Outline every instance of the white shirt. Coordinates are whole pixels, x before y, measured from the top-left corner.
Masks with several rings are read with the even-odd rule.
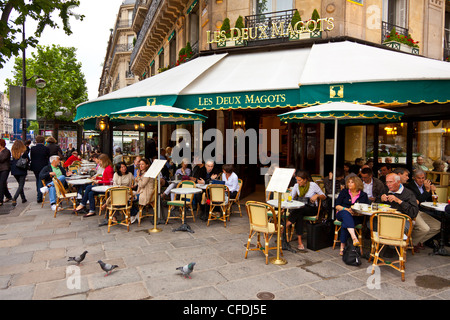
[[[233,171],[228,179],[227,179],[225,174],[222,174],[222,181],[225,181],[225,185],[228,187],[230,192],[238,191],[239,190],[238,177]]]
[[[321,188],[314,182],[310,182],[310,186],[304,197],[310,198],[316,194],[320,195],[324,195],[324,194]],[[298,196],[299,196],[299,186],[297,182],[292,189],[291,194],[291,195],[293,199]],[[317,202],[316,200],[316,204],[317,206]]]
[[[363,183],[364,188],[363,190],[366,194],[367,192],[368,198],[372,198],[373,196],[372,189],[373,191],[373,179],[370,180],[372,181],[368,184],[364,182]]]

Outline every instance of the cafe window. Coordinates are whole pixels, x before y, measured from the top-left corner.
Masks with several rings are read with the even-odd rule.
[[[432,121],[413,122],[414,129],[413,144],[413,164],[416,163],[418,155],[424,158],[424,165],[433,171],[433,162],[440,159],[446,161],[450,160],[450,120],[434,120]]]
[[[290,0],[256,0],[256,4],[255,6],[256,10],[256,14],[260,14],[265,13],[280,11],[293,9],[294,7],[294,1]]]
[[[407,150],[406,146],[407,142],[407,123],[391,123],[389,124],[380,124],[379,127],[379,162],[384,163],[402,164],[406,164]]]

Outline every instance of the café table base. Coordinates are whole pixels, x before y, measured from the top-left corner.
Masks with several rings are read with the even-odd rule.
[[[270,258],[270,263],[277,265],[283,265],[287,264],[287,260],[283,258],[281,258],[277,259],[277,257]]]
[[[298,251],[296,249],[292,248],[290,244],[287,241],[285,237],[286,237],[285,233],[283,236],[282,243],[282,250],[284,251],[288,251],[293,253],[297,253]]]
[[[439,248],[433,250],[433,253],[430,253],[430,255],[437,255],[446,256],[450,256],[450,253],[448,253],[444,246],[439,246]]]
[[[174,232],[179,231],[183,231],[193,233],[195,233],[195,231],[193,231],[189,225],[185,223],[184,222],[181,226],[176,229],[171,230]]]

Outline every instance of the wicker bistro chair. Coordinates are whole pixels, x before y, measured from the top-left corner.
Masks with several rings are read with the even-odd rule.
[[[338,240],[338,234],[341,229],[342,225],[341,221],[337,220],[334,220],[335,230],[334,234],[333,247],[333,251],[335,248],[336,244],[340,242],[340,240]],[[363,226],[362,224],[358,224],[356,225],[355,226],[355,233],[357,234],[360,245],[361,244],[360,249],[361,247],[361,254],[363,250],[363,242],[362,233]]]
[[[269,242],[273,236],[277,234],[278,231],[277,226],[277,219],[275,211],[273,207],[265,203],[254,201],[249,201],[246,203],[247,213],[249,217],[250,227],[250,233],[247,242],[245,257],[246,260],[249,251],[258,251],[263,252],[266,258],[266,266],[268,263],[268,256],[269,250],[277,249],[277,247],[269,247]],[[257,235],[257,243],[256,248],[250,248],[251,240],[256,233]],[[271,213],[273,218],[272,221],[274,222],[269,222],[269,212]],[[263,233],[264,241],[264,245],[261,244],[261,240],[260,237]],[[283,254],[282,249],[279,253]]]
[[[61,210],[70,209],[74,211],[76,214],[76,203],[77,193],[75,192],[71,193],[67,193],[62,183],[59,179],[53,177],[53,181],[56,192],[56,208],[54,214],[55,219],[56,217],[57,212]],[[62,209],[61,204],[63,200],[67,200],[67,202],[72,201],[73,207],[74,208],[63,208]]]
[[[154,194],[153,201],[151,201],[145,205],[139,205],[138,222],[138,226],[140,226],[141,222],[142,219],[146,217],[154,217],[154,214],[157,210],[157,204],[158,198],[157,200],[158,192],[158,186],[155,178],[154,185]],[[152,207],[153,211],[153,213],[150,213],[150,207]],[[144,213],[145,208],[147,208],[147,213]]]
[[[241,218],[242,216],[242,214],[240,205],[239,201],[242,188],[243,184],[243,180],[242,179],[238,179],[238,183],[239,187],[236,197],[233,199],[230,198],[229,201],[229,216],[234,212],[232,211],[231,211],[233,204],[237,204],[240,216]]]
[[[371,256],[374,260],[372,266],[372,275],[374,271],[375,266],[387,265],[401,272],[401,277],[402,281],[405,281],[405,270],[406,254],[410,241],[411,233],[413,228],[412,219],[408,216],[404,214],[395,212],[377,212],[372,215],[370,219],[371,239],[372,241]],[[397,261],[387,262],[379,256],[385,245],[394,246],[399,258]],[[377,218],[377,232],[373,231],[374,218]],[[405,235],[405,228],[406,222],[409,222],[409,229]]]
[[[207,186],[206,191],[207,202],[209,202],[209,213],[207,225],[208,227],[211,220],[219,220],[224,222],[224,226],[226,227],[226,222],[229,215],[228,213],[229,209],[229,202],[227,198],[226,194],[229,194],[229,190],[226,185],[218,184],[212,184]],[[219,214],[213,214],[213,212],[216,207],[220,207],[222,214],[218,213]]]
[[[179,195],[178,199],[176,198],[172,201],[167,201],[168,208],[168,212],[166,221],[166,225],[170,219],[182,219],[183,222],[185,218],[193,218],[194,223],[195,221],[194,211],[193,204],[194,194],[190,194],[188,195]],[[178,183],[177,188],[195,188],[195,182],[188,180]],[[171,211],[177,206],[181,211],[181,217],[177,216],[171,216]],[[186,206],[192,211],[190,216],[185,216],[185,196],[186,198]]]
[[[115,187],[111,187],[106,191],[105,196],[110,199],[110,201],[107,206],[108,218],[108,234],[110,231],[111,226],[118,225],[124,225],[127,227],[127,231],[129,231],[130,221],[130,212],[132,204],[133,193],[131,187],[120,186]],[[123,214],[125,219],[121,221],[113,221],[113,216],[118,212]]]
[[[41,207],[42,209],[45,203],[46,196],[48,195],[48,191],[44,193],[43,192],[42,205],[41,203]],[[42,179],[41,182],[42,182],[42,186],[46,186],[45,180]]]

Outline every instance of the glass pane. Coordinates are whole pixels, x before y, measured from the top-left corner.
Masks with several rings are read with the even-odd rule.
[[[293,9],[293,1],[291,0],[276,0],[276,11],[280,11]]]
[[[393,123],[391,124],[380,124],[379,129],[379,162],[383,163],[406,164],[406,147],[407,127],[407,123]]]
[[[348,163],[354,164],[357,158],[365,158],[365,149],[366,145],[365,130],[365,126],[347,126],[345,129],[345,162],[350,162]]]
[[[450,160],[450,120],[436,120],[434,121],[414,122],[413,154],[413,165],[417,165],[417,157],[422,157],[419,160],[421,168],[426,170],[427,167],[430,171],[434,169],[433,164],[435,161],[438,165],[439,160],[443,160],[447,165],[444,170],[448,168],[448,164]],[[434,171],[441,171],[441,168]]]
[[[266,13],[268,12],[272,12],[272,0],[256,0],[256,14]]]

